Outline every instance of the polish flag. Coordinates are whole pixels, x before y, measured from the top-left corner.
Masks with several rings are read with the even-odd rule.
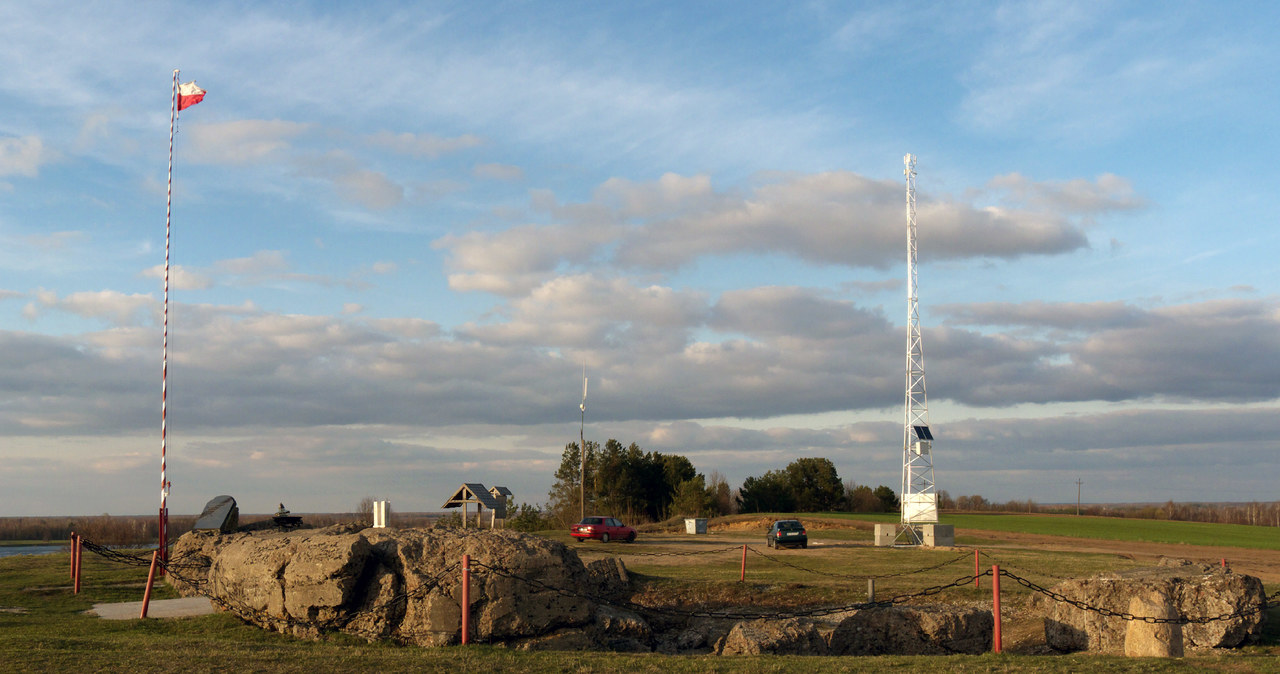
[[[202,101],[206,93],[206,91],[198,87],[194,81],[178,85],[178,95],[177,110],[181,111]]]

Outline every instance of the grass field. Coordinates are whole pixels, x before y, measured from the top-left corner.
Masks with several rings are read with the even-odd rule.
[[[520,652],[486,645],[429,649],[363,642],[340,634],[321,642],[305,641],[255,628],[225,614],[186,619],[107,621],[83,614],[93,603],[140,600],[147,569],[110,563],[86,554],[82,594],[71,594],[67,554],[0,558],[0,671],[240,671],[244,672],[415,671],[626,672],[846,672],[915,671],[982,672],[1280,672],[1280,630],[1270,629],[1264,643],[1224,654],[1195,655],[1181,660],[1144,660],[1094,656],[1001,655],[926,657],[732,657],[602,653]],[[645,535],[634,545],[568,542],[564,532],[544,532],[573,546],[585,560],[621,554],[642,587],[640,600],[697,605],[789,606],[794,604],[863,602],[867,576],[909,571],[956,560],[933,570],[878,580],[877,593],[881,598],[946,583],[974,572],[971,560],[950,550],[878,549],[864,545],[865,532],[822,530],[808,550],[766,551],[753,535]],[[1050,552],[1033,549],[1001,549],[1002,561],[1029,574],[1085,574],[1135,564],[1114,555]],[[929,599],[967,603],[990,601],[989,578],[981,589],[958,587]],[[748,552],[747,583],[738,583],[742,553],[725,549],[745,541],[765,555]],[[641,556],[648,553],[699,547],[721,550],[704,555],[676,557]],[[1029,597],[1029,591],[1011,583],[1005,592],[1007,605],[1014,607]],[[158,587],[155,599],[175,596],[165,587]],[[974,516],[1004,519],[1012,527],[1017,516]],[[1280,621],[1280,612],[1272,608],[1273,624]]]
[[[1280,529],[1273,527],[1122,518],[1055,515],[986,514],[944,514],[940,518],[940,523],[955,525],[958,537],[972,531],[995,531],[1078,538],[1208,546],[1221,546],[1280,551]],[[898,522],[898,514],[818,513],[817,516],[875,522]]]

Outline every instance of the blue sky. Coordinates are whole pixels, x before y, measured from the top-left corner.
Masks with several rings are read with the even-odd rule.
[[[351,510],[364,495],[390,499],[397,510],[435,510],[461,481],[510,486],[519,501],[543,503],[564,445],[577,439],[581,366],[592,380],[585,435],[688,456],[699,470],[740,481],[806,456],[830,457],[846,481],[899,485],[906,311],[903,154],[918,156],[921,305],[938,489],[997,500],[1072,501],[1079,478],[1087,501],[1227,501],[1280,499],[1280,310],[1276,228],[1277,10],[1252,3],[643,3],[210,3],[64,6],[33,1],[0,8],[0,372],[0,515],[147,513],[158,507],[162,277],[171,71],[207,89],[206,101],[181,113],[175,145],[168,448],[171,512],[197,512],[210,497],[231,493],[246,512]]]

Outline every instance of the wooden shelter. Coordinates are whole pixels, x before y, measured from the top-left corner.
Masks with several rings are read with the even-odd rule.
[[[467,524],[468,518],[468,504],[477,504],[477,519],[482,509],[488,507],[491,511],[491,528],[495,526],[496,519],[506,519],[506,497],[512,493],[506,487],[498,487],[488,490],[480,483],[463,483],[443,505],[444,509],[463,507],[462,517],[464,528]]]

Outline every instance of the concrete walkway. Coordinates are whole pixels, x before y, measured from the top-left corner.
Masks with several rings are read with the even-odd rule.
[[[216,612],[207,596],[150,601],[148,609],[148,618],[169,618],[199,616],[212,614]],[[95,604],[87,613],[104,619],[115,620],[138,619],[141,613],[142,601],[131,602]]]

